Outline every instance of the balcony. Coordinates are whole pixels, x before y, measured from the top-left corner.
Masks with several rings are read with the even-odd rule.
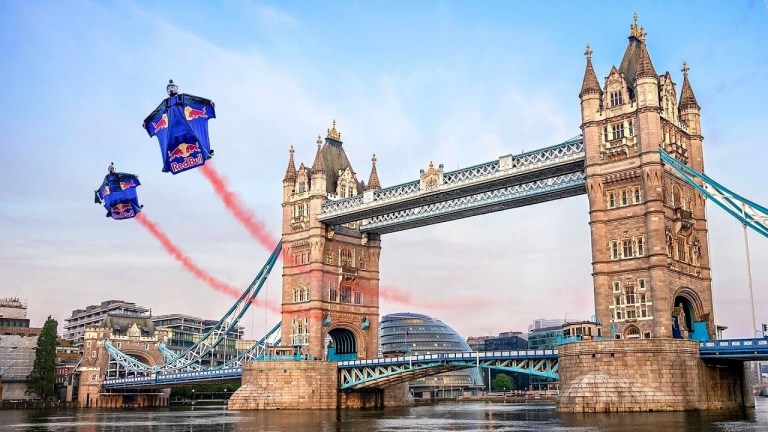
[[[639,151],[639,146],[637,140],[637,136],[633,135],[628,137],[627,136],[609,141],[601,144],[601,159],[617,160],[629,157],[630,155]]]

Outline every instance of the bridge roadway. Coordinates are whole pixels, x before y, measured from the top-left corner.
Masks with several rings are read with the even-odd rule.
[[[340,389],[379,388],[448,371],[476,367],[490,368],[511,372],[516,372],[558,379],[557,349],[550,350],[537,350],[451,353],[407,356],[338,362]],[[157,372],[148,376],[104,380],[102,386],[106,390],[149,388],[163,388],[201,383],[223,382],[240,380],[242,375],[242,367],[211,370],[167,373]],[[703,360],[734,360],[751,361],[768,360],[768,338],[752,339],[720,340],[700,342],[700,355]]]

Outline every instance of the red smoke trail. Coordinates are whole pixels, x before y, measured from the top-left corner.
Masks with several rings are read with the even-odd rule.
[[[435,301],[431,300],[422,301],[414,300],[411,294],[400,290],[391,286],[381,286],[379,292],[379,299],[403,305],[415,307],[431,308],[447,310],[453,310],[482,307],[488,305],[479,299],[473,300],[462,298],[451,300],[439,300]]]
[[[211,184],[217,194],[236,219],[242,223],[249,232],[262,246],[271,251],[278,242],[266,228],[264,223],[257,218],[255,214],[244,206],[240,200],[228,187],[225,178],[217,172],[211,162],[207,162],[200,170],[204,176]],[[413,300],[410,294],[391,287],[381,287],[379,294],[381,299],[409,306],[428,306],[441,309],[459,309],[467,307],[472,303],[476,306],[483,304],[479,301],[473,302],[466,299],[458,299],[454,301],[421,302]],[[285,250],[282,257],[285,262],[289,258]]]
[[[237,220],[241,222],[253,237],[264,247],[269,251],[273,250],[278,240],[271,235],[266,228],[263,222],[259,220],[256,216],[241,203],[239,199],[228,187],[225,178],[218,173],[211,162],[207,162],[200,170],[204,176],[211,184],[218,195]]]
[[[159,241],[168,253],[195,277],[215,289],[216,291],[224,293],[234,298],[238,298],[242,295],[242,291],[224,282],[217,279],[206,272],[202,269],[180,250],[156,224],[148,219],[143,212],[137,214],[136,220]],[[267,307],[270,310],[277,313],[281,312],[280,307],[258,298],[253,301],[254,305]]]

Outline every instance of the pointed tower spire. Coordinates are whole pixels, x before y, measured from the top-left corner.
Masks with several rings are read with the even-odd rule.
[[[284,180],[295,179],[297,173],[294,161],[294,150],[293,145],[291,145],[289,151],[290,156],[287,169],[285,175]]]
[[[636,74],[636,78],[641,78],[645,77],[658,78],[658,76],[652,63],[648,52],[646,44],[644,41],[645,37],[645,33],[641,33],[643,37],[643,42],[640,46],[640,54]]]
[[[587,44],[585,53],[583,54],[587,57],[587,62],[584,76],[581,91],[579,95],[580,97],[586,94],[591,93],[600,93],[603,91],[601,89],[591,62],[592,51],[589,44]]]
[[[688,79],[688,75],[689,67],[685,61],[681,70],[684,76],[681,93],[679,105],[679,109],[691,108],[700,109],[700,107],[693,92],[692,88]]]
[[[325,173],[325,166],[322,153],[321,154],[321,149],[322,141],[320,136],[318,136],[317,141],[317,151],[315,159],[311,169],[313,174],[318,173]]]
[[[376,190],[381,189],[381,187],[376,167],[376,163],[377,159],[374,153],[371,160],[372,162],[372,167],[367,186],[365,190]]]

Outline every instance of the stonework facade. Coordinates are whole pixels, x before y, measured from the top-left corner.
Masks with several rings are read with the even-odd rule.
[[[743,362],[738,361],[704,362],[699,355],[698,342],[655,338],[640,340],[619,340],[573,343],[559,346],[559,372],[561,379],[561,391],[557,404],[558,411],[567,412],[677,411],[715,409],[732,409],[755,404],[747,381]]]
[[[315,217],[322,212],[322,203],[328,199],[344,199],[363,193],[367,186],[359,180],[347,157],[334,124],[324,142],[318,137],[315,159],[311,169],[302,164],[296,170],[291,147],[289,163],[283,183],[283,208],[282,229],[283,251],[282,345],[300,347],[303,354],[310,359],[326,359],[327,339],[332,340],[336,354],[348,359],[376,358],[378,349],[379,303],[379,269],[380,237],[360,234],[358,222],[335,227],[326,226]],[[368,185],[378,184],[378,177]]]
[[[336,362],[312,361],[263,361],[244,364],[243,368],[242,385],[229,399],[228,408],[232,410],[307,409],[368,408],[375,408],[399,406],[409,406],[413,401],[407,383],[371,391],[338,391],[338,370]]]
[[[713,316],[707,228],[703,197],[662,163],[658,149],[663,149],[684,163],[699,171],[703,171],[703,156],[700,111],[688,79],[688,67],[683,66],[683,82],[679,103],[676,94],[675,85],[669,72],[659,76],[654,69],[646,44],[646,33],[635,21],[630,30],[629,43],[619,68],[613,67],[600,86],[591,62],[592,51],[587,47],[587,64],[580,95],[583,133],[586,151],[585,174],[590,210],[595,306],[605,336],[617,338],[691,338],[701,340],[715,338],[715,328]]]
[[[102,382],[109,373],[119,373],[114,366],[110,372],[110,357],[104,345],[104,340],[109,340],[111,344],[125,354],[151,366],[164,363],[164,357],[156,345],[160,342],[167,342],[169,337],[167,330],[155,329],[147,317],[109,316],[105,322],[106,326],[86,327],[83,339],[83,356],[79,367],[80,377],[78,393],[78,407],[111,407],[118,408],[128,406],[150,407],[159,406],[167,406],[170,389],[150,390],[148,394],[136,394],[128,395],[103,393],[101,388]],[[125,376],[113,376],[109,378],[121,378]]]

